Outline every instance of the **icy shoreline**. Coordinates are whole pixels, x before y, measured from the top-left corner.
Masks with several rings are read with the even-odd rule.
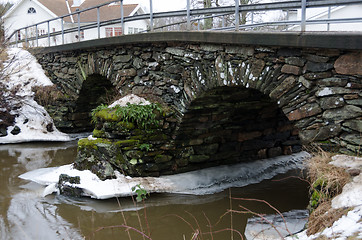
[[[53,168],[45,168],[39,169],[25,173],[19,176],[20,178],[38,183],[46,186],[44,190],[43,196],[59,191],[57,184],[62,173],[72,177],[80,176],[80,184],[74,184],[66,183],[71,187],[81,188],[83,191],[82,195],[97,199],[105,199],[115,197],[121,197],[133,195],[132,188],[138,184],[150,193],[155,192],[181,193],[186,194],[202,195],[220,192],[230,187],[240,187],[259,182],[265,179],[269,179],[277,175],[288,171],[294,169],[302,168],[304,160],[311,156],[306,152],[301,152],[288,156],[283,156],[265,160],[261,160],[250,163],[242,163],[234,165],[216,167],[190,172],[173,175],[158,177],[133,178],[116,173],[117,178],[108,180],[102,181],[94,174],[88,170],[80,171],[73,168],[72,164]]]

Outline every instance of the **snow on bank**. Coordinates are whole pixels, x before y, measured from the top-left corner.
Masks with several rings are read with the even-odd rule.
[[[51,118],[45,109],[34,101],[34,94],[31,87],[38,86],[48,86],[53,84],[46,75],[41,67],[33,56],[27,51],[20,48],[11,48],[7,50],[8,55],[8,59],[4,64],[5,74],[10,77],[4,80],[4,84],[9,91],[16,91],[16,98],[10,100],[10,104],[14,105],[20,105],[20,109],[12,110],[11,114],[17,115],[14,126],[11,126],[7,128],[8,135],[0,138],[0,144],[36,141],[68,141],[72,138],[56,129]],[[20,129],[20,133],[10,133],[15,129],[15,126]]]
[[[301,152],[290,156],[284,156],[247,163],[241,163],[236,165],[226,166],[222,166],[191,172],[156,178],[152,177],[138,178],[132,178],[116,173],[117,179],[101,181],[96,175],[87,170],[81,171],[74,169],[72,165],[68,165],[52,168],[45,168],[39,169],[20,175],[20,178],[32,181],[42,185],[46,185],[43,196],[57,191],[57,185],[60,174],[66,174],[72,177],[80,176],[80,184],[68,184],[71,186],[83,189],[84,195],[92,198],[101,199],[126,196],[133,194],[131,188],[139,184],[149,192],[160,192],[179,193],[201,195],[219,192],[230,187],[240,187],[259,182],[265,179],[269,179],[279,174],[284,173],[292,169],[296,169],[302,167],[304,159],[311,157],[307,152]]]
[[[330,239],[346,240],[351,238],[356,239],[362,239],[362,173],[352,178],[351,182],[345,185],[341,194],[335,197],[332,201],[332,207],[336,209],[339,208],[353,208],[347,214],[336,221],[334,223],[331,227],[325,229],[321,232],[310,236],[307,236],[305,231],[295,236],[288,238],[290,239],[309,240],[316,239],[320,237],[324,236]],[[347,170],[354,169],[361,171],[362,169],[362,158],[343,155],[337,155],[332,157],[332,161],[330,164],[340,167],[346,168]]]
[[[133,94],[130,94],[126,96],[117,100],[107,107],[111,108],[117,106],[115,105],[123,106],[127,106],[128,103],[132,104],[143,105],[150,105],[151,103],[143,98],[139,97],[138,96]]]

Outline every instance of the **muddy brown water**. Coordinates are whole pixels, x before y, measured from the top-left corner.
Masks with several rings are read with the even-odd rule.
[[[259,183],[240,188],[231,188],[219,193],[201,196],[177,194],[151,194],[144,203],[137,204],[130,198],[99,200],[87,198],[73,198],[56,195],[42,197],[43,186],[20,179],[19,175],[32,170],[40,168],[58,166],[71,163],[76,155],[76,141],[65,143],[34,143],[7,145],[0,145],[0,240],[15,239],[137,239],[149,239],[143,238],[139,231],[143,231],[152,239],[193,239],[194,232],[198,232],[201,239],[231,239],[231,233],[228,229],[233,229],[233,239],[241,239],[238,232],[244,235],[244,231],[248,220],[253,214],[249,213],[240,213],[246,208],[251,211],[266,214],[272,214],[276,212],[264,203],[234,199],[230,201],[230,194],[234,198],[264,199],[283,213],[295,209],[305,209],[308,203],[308,189],[305,183],[295,178],[279,181],[274,180],[298,174],[299,170]],[[235,212],[231,215],[226,213],[230,209],[240,212]]]

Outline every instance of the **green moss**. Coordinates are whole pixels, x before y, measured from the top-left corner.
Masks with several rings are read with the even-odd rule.
[[[153,135],[148,138],[148,140],[153,141],[163,141],[168,139],[168,136],[164,134],[156,134],[158,135]]]
[[[106,108],[108,109],[103,109],[95,113],[94,117],[95,117],[102,120],[103,121],[112,122],[116,122],[121,120],[120,116],[117,115],[115,111],[115,110],[110,109]]]
[[[104,144],[112,144],[109,140],[101,138],[98,138],[94,140],[90,140],[86,138],[85,138],[78,140],[78,150],[82,150],[91,148],[92,149],[96,150],[98,149],[97,144],[103,143]]]
[[[117,128],[122,130],[124,129],[131,130],[135,129],[135,125],[133,123],[129,122],[120,121],[122,122],[117,123]]]
[[[125,106],[120,106],[118,105],[109,109],[106,105],[101,105],[92,111],[92,118],[93,122],[97,122],[99,120],[109,122],[123,122],[132,123],[136,125],[140,128],[144,129],[160,125],[159,124],[159,116],[162,115],[162,110],[158,104],[152,104],[146,105],[128,104]],[[127,129],[130,129],[131,125],[126,125]]]
[[[93,131],[93,137],[97,138],[101,138],[105,137],[105,132],[103,130],[99,130],[95,129]]]
[[[126,147],[135,146],[139,144],[139,140],[129,139],[130,140],[125,140],[117,141],[115,144],[118,148],[122,148]]]

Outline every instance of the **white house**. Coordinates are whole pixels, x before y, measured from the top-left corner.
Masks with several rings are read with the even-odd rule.
[[[74,12],[92,7],[104,3],[110,2],[110,0],[21,0],[10,9],[3,17],[5,32],[5,36],[8,37],[18,29],[62,16]],[[144,20],[124,22],[124,30],[120,23],[112,25],[104,26],[100,27],[100,38],[116,36],[123,34],[131,34],[141,32],[147,29],[149,23]],[[57,32],[62,30],[62,20],[58,19],[49,23],[49,27],[47,22],[28,29],[16,32],[16,34],[12,36],[11,41],[19,40],[36,36],[36,30],[39,35],[48,36],[48,28],[50,33]],[[121,15],[120,2],[116,2],[100,8],[100,21],[104,21],[116,19],[120,19]],[[98,28],[94,29],[88,29],[80,32],[80,36],[78,36],[78,31],[71,33],[65,34],[63,42],[67,43],[98,38]],[[47,37],[28,43],[32,46],[38,46],[57,45],[62,43],[62,35],[52,36],[49,40]],[[97,10],[96,9],[79,14],[79,21],[81,26],[92,23],[97,23]],[[133,16],[144,13],[139,4],[124,4],[123,11],[125,17],[129,16]],[[78,27],[78,13],[69,17],[64,18],[63,23],[63,29],[65,30]]]
[[[335,19],[345,19],[362,18],[362,4],[355,4],[353,5],[348,5],[328,8],[328,7],[311,8],[307,8],[306,15],[306,19],[309,20]],[[327,24],[328,23],[318,24],[307,24],[306,31],[362,31],[362,21],[354,21],[356,22],[344,23],[340,22]],[[288,10],[288,20],[301,20],[301,10]],[[292,28],[288,30],[301,30],[300,25]]]

